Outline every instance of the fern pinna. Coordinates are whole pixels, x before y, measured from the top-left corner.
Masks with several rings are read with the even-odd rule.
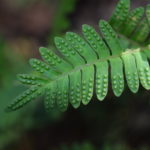
[[[83,37],[73,32],[67,32],[64,37],[55,37],[55,44],[60,54],[54,52],[46,48],[40,48],[40,53],[43,59],[43,61],[36,59],[31,59],[30,64],[37,73],[28,75],[24,74],[18,75],[19,80],[24,84],[31,85],[31,87],[17,98],[13,103],[8,106],[8,110],[13,111],[23,106],[31,101],[41,95],[45,95],[44,102],[47,110],[53,109],[56,105],[62,112],[66,110],[70,102],[74,108],[78,108],[82,102],[85,106],[89,103],[95,91],[96,94],[99,101],[104,100],[108,91],[108,82],[110,77],[114,94],[118,97],[121,95],[124,90],[125,84],[125,79],[130,90],[134,93],[138,92],[140,82],[145,89],[150,90],[150,68],[148,60],[150,57],[150,40],[149,36],[150,30],[150,5],[147,6],[145,12],[143,6],[130,11],[130,0],[120,0],[113,14],[108,22],[100,19],[99,25],[102,35],[96,32],[94,28],[88,25],[83,25],[82,27]]]

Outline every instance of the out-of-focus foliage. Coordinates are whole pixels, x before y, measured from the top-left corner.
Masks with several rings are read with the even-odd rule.
[[[100,150],[138,150],[136,149],[132,148],[123,143],[124,144],[117,143],[119,144],[105,144]],[[144,146],[146,147],[142,147],[138,149],[139,150],[148,150],[148,147]]]
[[[16,72],[19,71],[20,68],[25,67],[24,59],[23,58],[19,53],[15,53],[9,46],[9,42],[5,40],[5,38],[1,36],[0,41],[0,71],[1,69],[0,74],[0,88],[4,88],[5,87],[10,86],[10,81],[11,83],[12,79],[16,78],[15,75]],[[27,72],[29,67],[28,68],[26,64],[26,66]],[[18,63],[19,62],[21,63]]]
[[[13,4],[18,5],[16,6],[20,8],[23,7],[28,7],[28,6],[33,4],[39,1],[40,0],[14,0],[11,2],[9,3],[15,3]],[[44,2],[48,2],[49,0],[41,0]],[[50,0],[51,1],[53,0]]]
[[[86,142],[82,144],[74,143],[73,145],[69,146],[63,145],[58,149],[53,149],[56,150],[96,150],[93,145],[88,142]]]
[[[0,37],[0,69],[1,67],[0,76],[0,85],[2,85],[3,77],[5,77],[5,76],[6,72],[5,74],[7,68],[5,54],[3,53],[5,53],[4,49],[4,45],[5,45],[2,37]]]
[[[89,142],[84,142],[83,144],[75,143],[70,146],[66,146],[65,144],[61,146],[59,147],[61,148],[57,148],[53,149],[52,150],[138,150],[136,149],[129,147],[125,144],[124,143],[120,144],[122,143],[114,144],[104,144],[103,146],[99,147],[100,148],[94,146]],[[140,150],[148,150],[148,147],[145,146],[143,147],[137,149]],[[51,150],[52,148],[48,149]]]
[[[23,130],[31,125],[32,119],[29,117],[23,117],[23,110],[21,111],[10,114],[8,114],[4,111],[5,107],[5,106],[8,102],[10,100],[15,96],[15,93],[23,91],[26,88],[24,88],[15,84],[17,83],[15,81],[14,84],[15,88],[10,85],[14,79],[15,77],[15,73],[14,73],[17,69],[19,72],[20,68],[19,70],[21,63],[23,67],[23,62],[20,62],[20,65],[17,65],[16,59],[18,58],[16,57],[12,57],[14,56],[12,51],[7,49],[9,48],[7,46],[7,41],[2,38],[1,37],[0,44],[0,66],[1,70],[0,79],[0,107],[1,105],[0,114],[0,149],[3,149],[11,143],[20,136]],[[21,121],[20,124],[18,123],[19,119]],[[34,109],[30,111],[29,112],[35,111],[34,110]],[[9,54],[12,53],[11,55]]]
[[[49,36],[48,41],[50,41],[50,45],[53,40],[54,36],[62,34],[65,30],[69,28],[71,24],[70,23],[69,16],[75,9],[76,4],[78,0],[58,0],[60,1],[56,1],[58,2],[58,6],[56,10],[55,16],[53,22],[53,24],[51,29],[50,38]]]

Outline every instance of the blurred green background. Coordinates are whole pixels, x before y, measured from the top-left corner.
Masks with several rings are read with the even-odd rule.
[[[115,98],[111,92],[103,102],[96,101],[96,96],[88,106],[83,106],[76,110],[70,106],[69,110],[65,113],[61,113],[57,111],[53,111],[48,114],[46,113],[41,99],[34,101],[27,106],[20,110],[12,113],[8,113],[4,112],[5,106],[9,103],[21,92],[26,88],[19,83],[16,78],[16,73],[27,73],[31,71],[27,60],[32,57],[40,58],[38,51],[39,46],[54,48],[53,41],[54,36],[61,36],[67,31],[71,30],[80,33],[82,24],[89,24],[98,29],[98,19],[108,19],[112,12],[118,0],[0,0],[0,150],[150,150],[150,95],[148,91],[144,91],[141,87],[138,95],[131,94],[128,90],[119,98]],[[148,0],[132,0],[132,7],[144,6],[148,4]]]

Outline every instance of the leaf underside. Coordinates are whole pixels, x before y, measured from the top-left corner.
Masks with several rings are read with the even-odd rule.
[[[99,26],[101,35],[92,27],[88,25],[83,25],[82,28],[83,37],[73,32],[67,32],[64,37],[56,37],[54,41],[57,49],[62,54],[60,55],[42,46],[39,51],[43,59],[43,61],[36,59],[31,59],[30,64],[37,74],[22,74],[18,75],[18,79],[24,84],[32,86],[17,98],[13,103],[9,105],[7,109],[11,111],[15,110],[23,106],[32,100],[42,95],[45,96],[44,100],[44,104],[47,111],[57,107],[62,111],[66,111],[69,103],[75,108],[79,107],[81,103],[87,105],[90,101],[92,99],[93,93],[96,93],[97,99],[101,101],[104,100],[108,93],[109,83],[111,84],[114,95],[118,97],[122,94],[126,86],[128,86],[131,92],[136,93],[138,92],[140,84],[148,91],[150,88],[150,69],[149,65],[150,55],[150,40],[149,36],[150,30],[150,4],[147,7],[144,15],[144,8],[140,7],[130,11],[130,0],[120,0],[113,14],[110,18],[109,22],[100,19]]]

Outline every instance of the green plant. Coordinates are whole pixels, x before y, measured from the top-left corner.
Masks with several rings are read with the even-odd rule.
[[[19,80],[23,83],[31,86],[30,88],[18,97],[16,99],[13,103],[8,106],[8,110],[11,111],[18,109],[37,97],[41,95],[46,95],[44,100],[46,109],[49,110],[57,106],[62,111],[66,111],[69,101],[74,108],[79,108],[81,101],[85,106],[89,103],[93,95],[94,90],[99,100],[103,100],[107,96],[108,89],[109,73],[111,80],[112,88],[115,96],[119,97],[124,90],[125,84],[125,79],[126,77],[126,82],[129,88],[133,93],[137,93],[139,88],[139,81],[143,87],[148,90],[150,89],[150,69],[148,59],[150,59],[150,41],[149,37],[150,29],[150,5],[147,6],[146,10],[146,14],[144,17],[144,8],[140,7],[130,11],[130,0],[120,0],[115,11],[109,21],[109,23],[103,20],[100,21],[99,26],[101,30],[102,38],[95,30],[95,29],[88,25],[83,25],[82,29],[85,40],[80,36],[75,33],[67,32],[64,38],[58,37],[55,38],[55,43],[58,50],[57,54],[45,48],[40,48],[40,52],[44,62],[37,59],[30,59],[30,64],[34,69],[36,71],[28,75],[24,74],[18,75]],[[110,73],[108,72],[110,67]]]
[[[52,45],[50,44],[54,41],[52,40],[54,36],[59,34],[59,35],[63,33],[61,32],[63,32],[70,27],[71,24],[69,19],[68,16],[74,11],[77,1],[78,0],[60,0],[57,7],[58,7],[54,18],[52,27],[50,35],[48,39],[50,40],[48,41],[50,45]]]
[[[136,150],[123,143],[121,144],[106,144],[98,148],[97,146],[97,148],[93,146],[90,142],[83,142],[85,143],[80,144],[82,143],[78,144],[80,143],[74,143],[70,146],[63,145],[59,148],[52,149],[55,150]],[[138,148],[138,150],[148,150],[148,147],[145,146],[143,147]]]
[[[81,144],[77,143],[73,143],[70,147],[65,145],[63,145],[58,149],[53,149],[56,150],[96,150],[93,145],[88,142],[85,142]]]
[[[4,38],[1,36],[0,37],[0,66],[1,70],[0,75],[0,89],[3,85],[3,79],[5,76],[6,74],[7,76],[7,72],[8,73],[6,69],[8,64],[8,61],[6,57],[5,50],[4,50],[6,46],[4,45],[6,45],[5,42]]]

